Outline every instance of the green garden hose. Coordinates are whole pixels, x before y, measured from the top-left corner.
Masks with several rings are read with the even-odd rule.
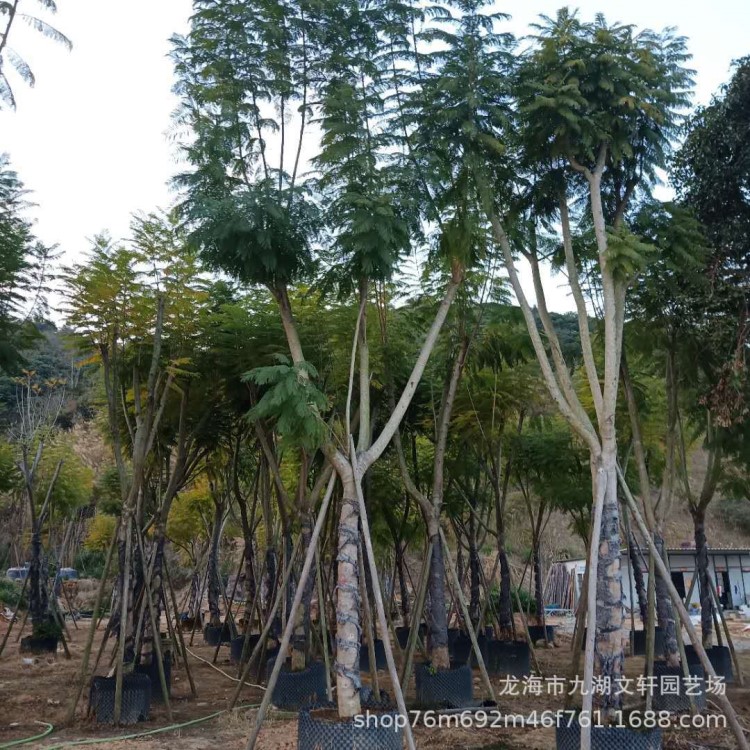
[[[202,723],[210,720],[230,711],[230,709],[223,709],[203,717],[150,730],[117,736],[66,741],[51,746],[47,746],[45,750],[61,750],[69,747],[107,743],[139,738],[177,730]],[[53,725],[46,722],[36,722],[46,725],[47,729],[42,733],[35,736],[17,740],[0,745],[0,750],[8,748],[21,746],[46,737],[53,731]],[[239,705],[238,709],[258,708],[259,704]]]
[[[37,721],[34,723],[46,726],[46,729],[41,733],[33,736],[12,741],[6,743],[0,744],[0,750],[6,748],[17,747],[48,736],[54,729],[53,725],[47,722]]]

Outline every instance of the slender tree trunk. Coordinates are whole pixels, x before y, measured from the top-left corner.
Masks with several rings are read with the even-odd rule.
[[[359,505],[353,472],[348,466],[348,471],[339,471],[343,487],[343,493],[338,530],[338,542],[336,604],[337,636],[336,661],[338,714],[340,718],[349,718],[361,712],[360,693],[359,653],[361,630],[359,604],[358,542],[359,536]]]
[[[693,518],[697,573],[698,577],[698,586],[701,609],[701,624],[702,642],[705,648],[710,645],[712,635],[713,619],[713,604],[710,585],[709,574],[708,546],[705,529],[705,509],[701,507],[694,507],[691,512]]]
[[[544,611],[543,584],[541,558],[539,541],[537,540],[535,543],[532,555],[532,561],[534,576],[534,592],[536,609],[536,613],[538,624],[542,625],[544,621],[543,615]]]
[[[480,587],[481,571],[480,573],[481,561],[478,546],[475,514],[471,512],[469,520],[469,561],[470,583],[470,602],[469,609],[470,617],[476,629],[480,627],[481,623],[479,621],[481,614]]]
[[[628,540],[628,549],[639,608],[641,620],[645,627],[647,620],[647,598],[643,568],[632,531]],[[631,608],[634,603],[631,602]]]
[[[433,520],[429,528],[430,538],[433,545],[429,577],[429,589],[431,611],[429,640],[431,664],[436,669],[448,669],[450,665],[448,647],[447,618],[445,592],[445,566],[437,519]]]
[[[404,624],[408,624],[410,611],[408,590],[405,573],[405,565],[403,544],[398,541],[395,547],[396,564],[401,601],[401,613]]]
[[[28,610],[32,625],[32,632],[36,636],[48,621],[47,607],[45,603],[46,598],[46,577],[42,576],[41,551],[41,535],[38,528],[34,528],[31,538],[31,556],[28,574],[29,582]]]

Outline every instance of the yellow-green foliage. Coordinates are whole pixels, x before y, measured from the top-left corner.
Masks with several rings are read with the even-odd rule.
[[[188,490],[179,494],[175,499],[170,509],[167,524],[167,535],[176,544],[186,550],[191,548],[193,542],[207,539],[208,534],[206,520],[211,518],[213,511],[213,505],[208,484],[205,479],[201,478]]]
[[[88,550],[97,551],[106,551],[111,541],[115,526],[116,520],[114,516],[99,513],[93,519],[89,527],[88,533],[84,543],[84,548]]]

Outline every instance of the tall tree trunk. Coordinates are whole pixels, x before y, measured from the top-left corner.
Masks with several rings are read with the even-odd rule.
[[[32,631],[34,635],[38,635],[48,621],[46,585],[46,576],[42,575],[41,533],[39,529],[35,527],[31,536],[31,558],[28,573],[29,582],[28,609],[32,625]]]
[[[256,596],[257,586],[255,578],[253,539],[251,533],[250,536],[246,536],[243,550],[244,562],[244,588],[245,604],[243,617],[244,621],[243,633],[248,630],[252,630],[252,625],[254,614],[252,610],[252,606]]]
[[[598,673],[602,678],[611,680],[611,685],[616,685],[623,673],[624,660],[623,641],[624,610],[622,596],[620,553],[619,503],[617,492],[616,455],[614,446],[608,446],[608,450],[602,455],[603,479],[606,483],[602,513],[601,529],[598,552],[596,627],[596,641],[595,660]],[[599,697],[598,706],[603,711],[619,710],[622,705],[622,697],[614,688]]]
[[[701,610],[701,626],[702,640],[704,647],[710,646],[713,624],[713,604],[710,585],[709,574],[708,546],[705,529],[705,509],[699,506],[692,508],[691,513],[693,518],[697,573],[698,577],[698,586]]]
[[[429,639],[431,664],[434,669],[448,669],[450,665],[448,647],[447,618],[445,592],[445,566],[442,545],[439,535],[438,525],[439,521],[433,519],[429,529],[430,539],[433,545],[430,567],[428,592],[429,590],[431,611]]]
[[[336,618],[337,622],[336,645],[337,701],[339,718],[348,718],[361,713],[360,690],[359,653],[361,632],[359,602],[358,544],[359,534],[359,505],[353,472],[349,466],[347,470],[339,471],[343,487],[343,495],[339,519],[338,538],[336,605]]]

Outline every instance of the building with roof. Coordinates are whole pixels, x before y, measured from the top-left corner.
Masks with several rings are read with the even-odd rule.
[[[713,546],[708,549],[708,568],[722,606],[727,611],[750,604],[750,548],[722,547]],[[554,603],[563,608],[571,609],[576,606],[581,595],[586,559],[558,561],[553,564],[548,581],[555,581],[554,587],[546,587],[545,595],[548,603]],[[668,561],[673,584],[684,599],[690,594],[686,603],[689,609],[700,609],[700,600],[697,582],[693,585],[693,579],[696,574],[696,552],[694,547],[683,546],[667,548]],[[633,600],[637,611],[638,605],[633,562],[626,548],[621,553],[621,573],[623,581],[623,598],[626,609],[631,609]],[[639,565],[646,587],[648,580],[648,550],[644,546],[636,550],[636,561]]]

